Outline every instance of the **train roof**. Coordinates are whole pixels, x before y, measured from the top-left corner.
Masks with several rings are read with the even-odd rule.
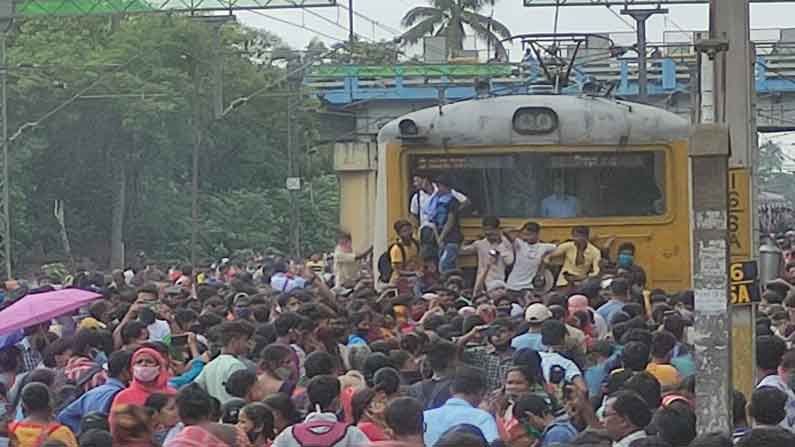
[[[408,119],[416,124],[417,136],[411,138],[417,143],[434,146],[502,145],[531,144],[613,145],[666,143],[688,137],[689,121],[673,113],[651,106],[597,97],[554,95],[512,95],[476,99],[445,105],[441,109],[437,106],[406,114],[386,124],[379,133],[378,142],[387,142],[401,138],[399,124]],[[544,133],[528,134],[519,133],[514,129],[513,120],[517,111],[526,108],[544,108],[553,111],[557,117],[556,129]]]

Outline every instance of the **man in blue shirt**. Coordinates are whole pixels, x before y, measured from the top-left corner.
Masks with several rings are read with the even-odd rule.
[[[604,319],[608,326],[612,328],[612,319],[615,315],[617,313],[623,309],[624,305],[630,301],[629,292],[629,282],[623,278],[614,278],[610,284],[610,300],[598,308],[596,312]]]
[[[127,351],[116,351],[110,357],[108,363],[108,378],[105,383],[84,393],[62,410],[57,416],[57,420],[68,427],[76,434],[80,433],[81,418],[91,413],[98,413],[108,415],[114,396],[127,387],[131,380],[130,365],[132,354]]]
[[[525,319],[528,323],[529,327],[527,333],[517,336],[513,339],[511,345],[514,350],[526,349],[531,349],[540,352],[546,350],[541,341],[541,328],[544,322],[553,316],[548,307],[540,303],[533,303],[525,310]]]
[[[288,272],[288,266],[286,262],[281,260],[274,263],[274,273],[271,277],[270,281],[270,285],[273,291],[280,293],[288,293],[295,289],[302,289],[307,287],[307,282],[302,276],[294,276]]]
[[[553,193],[549,196],[542,200],[541,209],[541,213],[542,217],[553,218],[571,218],[576,217],[579,213],[579,204],[578,199],[574,196],[565,194],[565,181],[561,178],[557,178],[553,184]]]
[[[453,395],[442,407],[424,411],[424,419],[427,427],[424,436],[425,446],[433,446],[441,436],[452,427],[463,424],[470,424],[479,428],[488,442],[491,443],[499,439],[498,429],[494,417],[489,413],[478,408],[487,390],[485,375],[482,370],[466,366],[462,366],[456,371],[451,388]]]

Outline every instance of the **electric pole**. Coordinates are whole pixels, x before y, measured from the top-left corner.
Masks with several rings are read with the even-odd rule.
[[[287,146],[288,176],[286,184],[290,200],[290,223],[292,255],[301,260],[301,217],[297,194],[302,188],[302,180],[298,174],[296,153],[300,145],[299,135],[295,127],[295,117],[297,106],[300,100],[300,89],[303,78],[303,71],[299,69],[301,65],[301,57],[297,52],[290,56],[287,64],[289,93],[287,100]]]
[[[751,308],[740,310],[730,299],[729,282],[730,262],[756,259],[757,244],[753,232],[756,210],[753,198],[753,173],[755,162],[755,127],[752,111],[752,56],[749,38],[749,0],[710,0],[710,39],[696,42],[701,64],[700,123],[693,130],[690,143],[692,199],[693,283],[695,295],[694,332],[696,366],[700,377],[696,384],[697,432],[730,431],[732,424],[732,392],[735,384],[748,393],[753,387],[753,320]],[[729,170],[729,163],[738,168]]]
[[[660,14],[667,14],[669,9],[656,8],[652,9],[624,9],[619,12],[623,15],[627,15],[633,18],[636,22],[636,33],[637,37],[636,50],[638,57],[638,102],[645,103],[648,95],[647,76],[647,68],[646,31],[646,22],[651,15]]]
[[[353,65],[354,59],[354,46],[355,42],[354,19],[354,11],[353,0],[348,0],[349,30],[349,52],[350,56],[349,63]]]
[[[192,220],[191,229],[191,244],[190,253],[191,265],[195,268],[197,265],[197,252],[199,216],[198,205],[199,183],[199,168],[200,150],[202,142],[201,113],[201,106],[199,103],[199,61],[193,58],[192,76],[193,86],[191,95],[192,113],[191,124],[193,135],[192,164],[191,201],[191,216]]]

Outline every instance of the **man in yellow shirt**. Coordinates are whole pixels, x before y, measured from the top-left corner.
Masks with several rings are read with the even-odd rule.
[[[646,371],[651,374],[659,381],[663,391],[674,389],[680,384],[681,378],[676,368],[670,364],[670,360],[672,353],[677,341],[674,335],[666,331],[655,332],[652,339],[651,354],[652,360],[647,366]]]
[[[391,281],[394,285],[401,276],[406,277],[415,276],[421,266],[419,255],[419,243],[413,238],[413,225],[407,220],[402,220],[395,221],[394,229],[398,236],[397,242],[392,245],[389,250],[390,260],[392,267],[392,276]]]
[[[572,229],[572,240],[562,243],[544,258],[544,263],[549,263],[550,259],[555,258],[562,258],[563,262],[562,267],[556,285],[559,287],[569,286],[571,282],[578,282],[583,280],[590,276],[598,276],[600,272],[599,263],[601,259],[601,253],[599,249],[589,242],[589,227],[577,226]]]

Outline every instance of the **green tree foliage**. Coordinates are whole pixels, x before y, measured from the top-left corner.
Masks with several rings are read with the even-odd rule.
[[[16,139],[11,146],[12,226],[16,261],[41,262],[63,256],[53,204],[56,199],[64,202],[67,227],[75,255],[106,265],[109,259],[114,207],[123,202],[123,237],[128,257],[141,250],[154,257],[187,259],[190,251],[192,149],[200,134],[200,256],[221,256],[217,247],[288,250],[289,200],[284,184],[287,175],[286,140],[286,111],[288,95],[285,69],[272,59],[287,46],[276,36],[227,22],[217,34],[212,25],[182,16],[131,16],[114,22],[105,17],[36,19],[20,22],[8,43],[10,134],[24,124],[38,119],[89,85],[95,85],[72,103]],[[331,148],[312,146],[320,139],[312,112],[317,103],[303,95],[295,116],[302,144],[296,157],[298,170],[308,185],[300,194],[304,252],[329,249],[337,219],[337,184],[331,168]],[[218,108],[258,92],[219,119]],[[222,102],[219,98],[218,73],[222,73]]]
[[[447,41],[447,48],[448,54],[462,50],[468,30],[481,41],[488,42],[495,50],[499,58],[506,59],[506,51],[501,40],[510,37],[511,33],[505,25],[482,13],[486,6],[495,4],[495,0],[429,0],[430,6],[424,6],[414,7],[405,14],[402,20],[402,25],[409,29],[402,35],[401,40],[408,44],[416,44],[426,36],[445,36]]]
[[[393,65],[398,63],[399,56],[403,56],[403,52],[400,50],[398,42],[394,41],[383,40],[376,42],[371,42],[359,39],[355,40],[352,46],[349,43],[344,50],[339,51],[328,54],[329,50],[321,40],[315,38],[307,45],[307,56],[316,59],[320,59],[323,63],[338,64],[373,65]]]
[[[795,197],[795,175],[791,172],[785,171],[783,167],[786,155],[781,147],[774,142],[769,140],[760,146],[759,169],[760,188],[764,191],[780,194],[788,198]]]

